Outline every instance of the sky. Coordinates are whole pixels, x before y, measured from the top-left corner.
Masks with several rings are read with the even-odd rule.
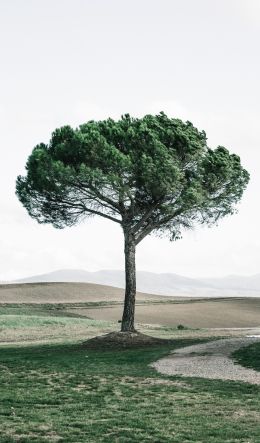
[[[26,161],[34,146],[42,141],[47,144],[54,129],[67,124],[76,127],[91,119],[119,118],[126,113],[139,117],[164,111],[168,116],[192,121],[197,128],[206,131],[210,148],[222,145],[240,156],[243,165],[251,174],[250,183],[238,207],[238,214],[223,219],[215,228],[197,227],[194,231],[184,232],[182,240],[174,242],[149,236],[137,246],[137,269],[155,272],[171,272],[192,277],[222,276],[231,274],[250,275],[260,272],[259,200],[260,180],[259,128],[260,112],[260,57],[259,52],[260,30],[260,0],[252,0],[109,0],[0,0],[0,154],[0,281],[4,281],[66,268],[84,269],[91,271],[103,269],[124,269],[123,234],[117,224],[96,217],[75,227],[58,230],[49,225],[40,225],[27,214],[15,195],[15,182],[17,175],[24,174]]]

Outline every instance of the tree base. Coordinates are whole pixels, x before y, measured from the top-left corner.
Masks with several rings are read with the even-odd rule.
[[[142,348],[145,347],[154,346],[158,346],[164,344],[168,344],[170,340],[153,337],[137,332],[124,332],[112,332],[105,335],[95,337],[84,342],[83,343],[84,348],[91,349],[101,349],[103,350],[108,349],[112,350],[113,349]]]

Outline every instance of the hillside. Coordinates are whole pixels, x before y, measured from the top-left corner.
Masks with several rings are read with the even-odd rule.
[[[140,271],[137,274],[137,289],[142,292],[152,294],[156,294],[178,296],[211,296],[215,297],[222,296],[247,296],[256,297],[260,296],[260,274],[249,276],[229,276],[221,278],[214,278],[200,279],[190,278],[171,273],[160,273],[162,274]],[[16,280],[17,283],[52,282],[84,282],[112,286],[119,288],[124,288],[124,282],[125,280],[124,271],[116,270],[103,270],[95,272],[67,269],[51,272],[47,274],[38,275]]]
[[[41,304],[48,303],[78,303],[102,301],[123,301],[124,290],[119,288],[109,286],[87,283],[29,283],[17,284],[4,284],[0,285],[0,303],[37,303]],[[150,294],[138,293],[136,298],[139,300],[145,300],[164,299],[164,297]]]

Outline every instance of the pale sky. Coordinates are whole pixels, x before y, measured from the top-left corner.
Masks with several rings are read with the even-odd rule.
[[[192,121],[198,128],[206,131],[210,148],[222,145],[241,156],[242,165],[250,171],[251,181],[239,207],[239,213],[220,222],[218,226],[210,229],[198,227],[195,231],[184,233],[182,240],[172,243],[165,239],[147,237],[137,248],[137,269],[158,272],[171,272],[193,277],[220,276],[231,274],[249,275],[260,272],[259,200],[260,178],[259,130],[260,110],[260,0],[11,0],[0,0],[0,43],[1,47],[0,92],[0,281],[42,273],[64,268],[74,268],[92,271],[102,269],[124,269],[123,238],[119,225],[95,217],[76,227],[57,230],[50,225],[41,225],[31,219],[14,194],[16,176],[24,173],[24,165],[34,146],[40,142],[47,143],[53,130],[68,123],[74,127],[90,119],[118,118],[125,113],[137,116],[163,111],[170,116]]]

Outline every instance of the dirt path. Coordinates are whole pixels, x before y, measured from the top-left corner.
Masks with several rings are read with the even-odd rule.
[[[159,360],[152,364],[155,369],[161,373],[169,375],[180,375],[194,377],[200,377],[212,379],[216,379],[240,381],[256,384],[260,384],[260,372],[256,371],[252,369],[248,369],[234,362],[230,357],[232,353],[242,347],[248,346],[253,343],[260,341],[260,334],[259,336],[225,339],[218,340],[207,343],[186,347],[178,349],[165,358]]]

